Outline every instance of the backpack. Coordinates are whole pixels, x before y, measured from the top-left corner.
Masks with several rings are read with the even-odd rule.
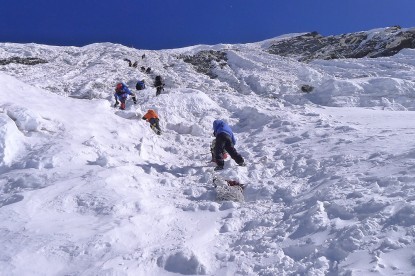
[[[136,90],[141,90],[145,89],[145,82],[143,81],[138,81],[136,85]]]

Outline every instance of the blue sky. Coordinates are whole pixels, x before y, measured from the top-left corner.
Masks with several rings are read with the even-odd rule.
[[[316,31],[324,35],[332,35],[398,25],[405,27],[415,27],[415,0],[268,0],[69,0],[0,0],[1,13],[0,20],[0,42],[9,42],[26,43],[31,42],[44,44],[81,46],[97,42],[111,42],[142,49],[164,49],[184,47],[198,44],[239,43],[255,42],[285,34],[292,33]]]

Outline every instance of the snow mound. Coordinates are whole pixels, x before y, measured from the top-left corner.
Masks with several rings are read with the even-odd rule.
[[[198,258],[192,251],[185,249],[170,254],[166,257],[159,257],[157,262],[160,267],[164,267],[165,270],[170,272],[177,273],[184,275],[206,275],[207,271],[206,266],[202,264]]]
[[[189,134],[195,136],[201,136],[205,135],[205,129],[211,129],[211,123],[217,115],[221,113],[221,109],[217,103],[210,98],[207,94],[195,89],[177,89],[168,94],[163,94],[158,97],[161,99],[153,99],[144,105],[144,109],[157,109],[161,118],[161,123],[166,120],[166,128],[178,133],[179,134]],[[167,108],[162,108],[166,106]]]
[[[40,116],[27,108],[21,106],[11,105],[4,105],[3,107],[5,110],[7,114],[16,124],[18,128],[22,133],[26,133],[34,131],[38,131],[40,128],[41,122],[40,124],[41,120]]]
[[[25,138],[24,134],[20,131],[14,120],[4,113],[0,113],[0,166],[10,166],[13,162],[14,159],[22,149],[24,146],[24,142]]]

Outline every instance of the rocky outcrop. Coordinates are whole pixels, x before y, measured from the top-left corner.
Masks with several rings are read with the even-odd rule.
[[[372,57],[370,58],[393,56],[401,50],[405,48],[415,48],[415,28],[402,30],[399,26],[389,28],[363,32],[324,37],[316,32],[309,33],[289,38],[274,42],[267,50],[268,53],[289,57],[293,57],[300,61],[309,61],[317,59],[329,60],[329,59],[352,58]]]
[[[10,57],[12,58],[0,59],[0,65],[6,65],[12,63],[28,65],[34,65],[43,63],[47,63],[48,61],[38,58],[33,58],[29,57],[25,58],[17,57]]]
[[[218,76],[211,70],[218,66],[222,67],[227,65],[227,57],[225,52],[219,51],[208,50],[204,51],[201,51],[196,54],[192,56],[188,55],[182,55],[178,57],[182,59],[187,63],[192,64],[197,72],[205,74],[212,78],[216,78]]]

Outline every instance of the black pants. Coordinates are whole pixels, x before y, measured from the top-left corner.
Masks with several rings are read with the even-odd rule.
[[[226,150],[234,161],[238,164],[240,164],[244,163],[244,159],[235,149],[230,136],[228,134],[221,132],[223,133],[219,133],[216,137],[215,150],[215,157],[217,165],[222,166],[224,165],[223,152]]]
[[[149,120],[150,126],[156,134],[160,135],[161,134],[161,130],[159,124],[159,119],[157,118],[152,118]]]
[[[216,139],[213,139],[211,145],[210,149],[211,155],[211,162],[216,162],[215,155],[216,155],[215,151],[216,153]],[[227,157],[227,153],[225,149],[224,150],[222,153],[223,159],[226,159]]]
[[[156,96],[160,95],[162,90],[164,90],[163,87],[164,86],[157,86],[156,89]]]

